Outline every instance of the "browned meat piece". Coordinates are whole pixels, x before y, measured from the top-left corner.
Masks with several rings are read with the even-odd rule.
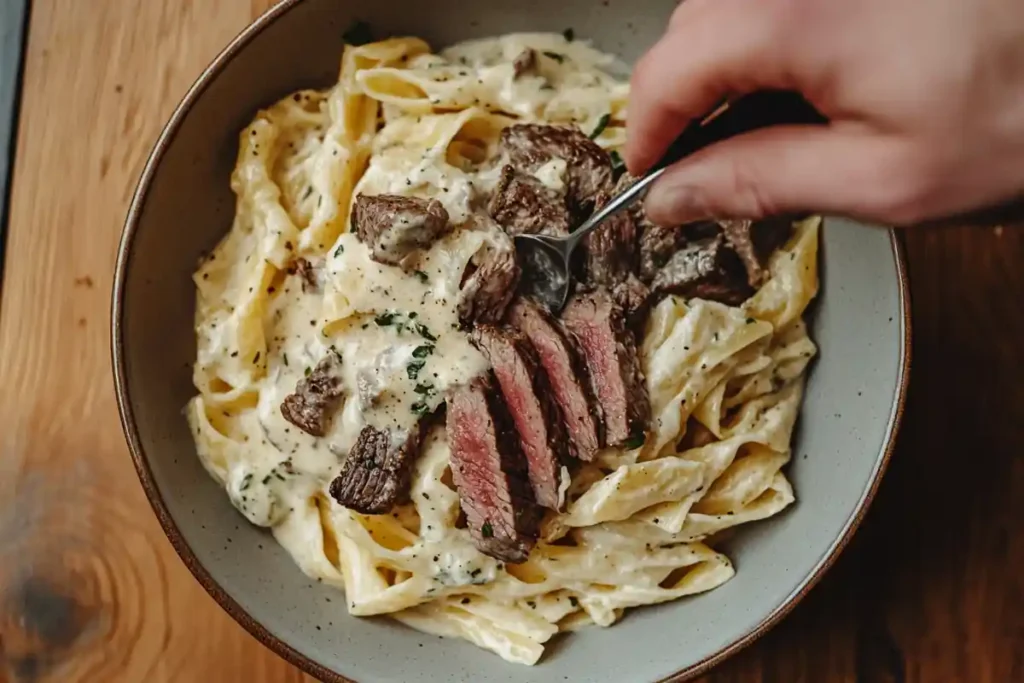
[[[646,431],[650,417],[650,405],[641,370],[634,336],[625,324],[623,312],[606,290],[598,289],[593,292],[575,295],[569,302],[562,314],[563,323],[576,340],[582,352],[593,393],[600,403],[604,418],[606,443],[610,446],[622,446],[635,440]]]
[[[724,220],[719,222],[727,244],[738,254],[746,270],[749,285],[754,288],[760,288],[767,276],[766,263],[772,252],[785,242],[791,230],[791,221],[783,218],[755,222],[750,220]]]
[[[343,393],[339,375],[340,359],[332,352],[319,362],[309,375],[297,383],[295,392],[287,396],[282,403],[280,409],[285,419],[309,434],[318,437],[325,435],[331,415],[339,403]]]
[[[398,265],[415,250],[427,248],[449,228],[447,212],[439,201],[393,195],[366,196],[361,194],[356,197],[352,211],[352,225],[359,239],[369,246],[373,259],[385,264]]]
[[[517,56],[513,62],[514,75],[514,79],[517,79],[526,73],[535,69],[537,61],[536,52],[530,48],[526,48]]]
[[[613,173],[611,159],[605,151],[576,127],[562,127],[539,124],[518,124],[506,128],[501,134],[501,148],[509,154],[510,163],[519,171],[530,173],[556,157],[565,160],[567,167],[569,203],[574,212],[584,214],[587,208],[592,206],[598,192],[610,189],[613,184]]]
[[[447,414],[447,434],[451,452],[451,465],[453,478],[474,544],[481,552],[505,562],[518,563],[525,561],[537,538],[541,509],[534,504],[527,479],[526,466],[514,429],[502,403],[493,376],[488,374],[455,391],[448,401]]]
[[[736,305],[743,302],[752,293],[742,263],[736,254],[725,246],[723,236],[703,240],[694,243],[674,254],[666,265],[659,270],[652,284],[652,289],[658,294],[672,293],[689,298],[698,298]]]
[[[521,299],[514,303],[509,312],[510,323],[525,334],[536,351],[538,359],[546,374],[553,398],[559,407],[569,438],[569,447],[572,454],[583,460],[591,461],[601,446],[599,407],[589,394],[589,385],[582,380],[585,376],[585,371],[573,344],[564,334],[559,323],[545,310],[531,301]]]
[[[635,329],[643,324],[646,318],[651,300],[651,289],[645,284],[633,273],[629,273],[625,280],[612,286],[610,291],[614,300],[622,309],[629,325]]]
[[[411,476],[412,464],[418,454],[426,421],[425,417],[418,426],[409,432],[381,430],[368,425],[362,429],[339,474],[332,482],[329,490],[332,497],[345,507],[364,514],[381,514],[389,512],[394,505],[407,499]]]
[[[570,230],[570,214],[563,194],[551,189],[531,175],[518,172],[511,165],[506,165],[503,169],[501,178],[489,203],[489,213],[510,235],[531,234],[566,235]]]
[[[536,353],[525,336],[514,330],[504,330],[488,325],[480,325],[471,333],[471,340],[486,358],[492,367],[507,408],[518,433],[521,447],[527,462],[529,479],[537,504],[555,510],[559,509],[558,496],[560,464],[565,455],[566,440],[563,425],[544,372],[540,368]]]
[[[607,288],[632,322],[639,322],[646,310],[649,290],[636,276],[638,257],[637,225],[633,212],[624,211],[608,218],[586,238],[586,282]],[[612,196],[603,192],[598,195],[597,208],[603,206]]]
[[[473,256],[464,274],[458,304],[459,320],[466,326],[474,322],[497,323],[501,321],[518,285],[521,270],[516,260],[516,252],[511,238],[495,226],[487,231],[489,239]]]

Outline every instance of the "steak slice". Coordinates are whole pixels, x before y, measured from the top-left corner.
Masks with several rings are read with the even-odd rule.
[[[645,284],[637,278],[638,253],[637,225],[634,215],[628,211],[622,211],[608,218],[586,238],[586,281],[593,285],[603,286],[609,290],[615,300],[633,322],[641,318],[646,309],[649,291]],[[598,194],[595,210],[610,201],[611,195],[602,191]]]
[[[519,447],[519,442],[501,399],[493,376],[488,374],[456,390],[449,399],[447,410],[447,432],[451,453],[451,466],[453,478],[474,544],[483,553],[505,562],[520,563],[526,560],[537,538],[541,511],[533,501],[526,473],[526,465]]]
[[[789,236],[792,226],[788,219],[776,218],[762,221],[740,220],[724,220],[719,222],[727,244],[735,251],[742,261],[747,273],[748,282],[751,288],[759,288],[767,277],[766,264],[772,252],[784,243]]]
[[[480,325],[471,334],[471,341],[482,353],[491,365],[518,436],[522,451],[526,459],[529,479],[537,504],[554,510],[558,509],[559,468],[566,452],[566,440],[563,425],[545,375],[540,368],[536,353],[523,333],[513,330],[505,330],[487,325]]]
[[[295,392],[286,396],[280,407],[283,417],[298,428],[313,436],[322,437],[326,433],[330,417],[343,395],[341,380],[338,374],[341,362],[337,355],[331,352],[319,362],[309,375],[297,383]]]
[[[332,482],[329,489],[331,496],[345,507],[364,514],[383,514],[389,512],[394,505],[407,499],[410,485],[412,464],[418,454],[426,421],[425,417],[412,431],[388,431],[369,426],[363,427],[339,474]]]
[[[568,443],[571,454],[580,459],[590,462],[601,447],[601,424],[599,418],[599,407],[589,393],[589,385],[580,379],[586,376],[578,354],[572,343],[564,334],[558,322],[542,307],[527,299],[521,299],[514,303],[509,312],[510,323],[525,334],[535,350],[540,364],[546,374],[552,395],[560,410],[569,439]]]
[[[457,307],[461,323],[467,326],[475,322],[486,323],[497,323],[501,321],[517,287],[521,273],[512,239],[495,225],[488,233],[488,239],[472,257],[464,274]]]
[[[568,200],[574,213],[585,215],[586,207],[592,207],[598,192],[610,189],[613,185],[613,169],[610,156],[599,146],[576,127],[565,127],[540,124],[517,124],[503,130],[500,143],[502,151],[506,152],[511,163],[516,169],[526,173],[531,173],[544,164],[556,158],[566,161],[568,180]]]
[[[656,294],[677,294],[685,297],[717,301],[731,305],[740,305],[752,292],[742,263],[736,253],[726,247],[722,235],[698,241],[677,252],[658,272],[651,286]]]
[[[393,195],[368,196],[361,194],[356,197],[352,211],[352,225],[359,239],[370,247],[372,258],[380,263],[398,265],[415,250],[427,248],[448,229],[448,213],[439,201]]]
[[[634,336],[626,326],[622,310],[606,290],[598,289],[588,293],[577,294],[570,300],[562,314],[563,323],[579,344],[587,369],[593,393],[602,407],[607,446],[625,446],[645,433],[650,419],[650,406],[641,370]]]
[[[501,225],[509,235],[531,234],[564,235],[570,233],[570,214],[564,194],[548,187],[531,175],[518,172],[510,164],[503,167],[501,178],[489,203],[488,210],[493,219]]]

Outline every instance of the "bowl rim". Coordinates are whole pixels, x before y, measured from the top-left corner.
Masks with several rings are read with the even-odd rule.
[[[188,545],[161,495],[145,454],[135,421],[128,384],[122,322],[124,307],[127,268],[132,256],[134,239],[156,170],[190,110],[223,69],[260,33],[299,4],[303,0],[280,0],[243,29],[213,60],[201,73],[175,108],[152,148],[133,194],[118,247],[111,299],[110,343],[115,394],[121,424],[135,469],[148,501],[173,548],[194,577],[219,606],[261,643],[303,671],[329,683],[358,683],[310,658],[260,624],[217,582]],[[868,483],[836,539],[798,586],[754,627],[744,635],[697,662],[688,665],[654,683],[683,683],[704,673],[759,639],[791,612],[834,564],[863,520],[877,491],[893,453],[905,407],[910,376],[912,336],[910,295],[905,250],[897,231],[889,228],[889,235],[897,273],[900,309],[900,360],[898,368],[897,387],[885,432],[884,444],[875,463]]]

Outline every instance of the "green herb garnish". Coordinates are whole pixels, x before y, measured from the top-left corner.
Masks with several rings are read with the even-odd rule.
[[[421,359],[425,358],[433,352],[434,348],[432,345],[422,345],[413,350],[412,355],[414,358]]]
[[[348,44],[355,46],[363,45],[373,41],[372,29],[368,23],[364,21],[358,20],[351,24],[347,30],[343,34],[343,40]]]
[[[437,337],[432,334],[429,329],[425,325],[421,323],[417,323],[415,327],[416,332],[421,336],[429,341],[437,341]]]
[[[556,52],[548,51],[544,51],[543,54],[549,58],[554,60],[560,64],[564,62],[566,57],[562,54]]]
[[[625,170],[625,164],[621,156],[618,152],[613,150],[609,155],[611,159],[612,163],[613,173],[617,175]]]
[[[413,272],[420,280],[422,283],[426,283],[429,281],[429,277],[427,273],[421,270],[417,270]]]
[[[575,38],[575,34],[573,28],[570,27],[565,29],[562,33],[563,36],[567,42],[573,42]]]
[[[425,414],[429,411],[429,407],[423,402],[416,402],[411,406],[411,410],[414,414],[421,415]]]
[[[610,113],[603,114],[598,121],[597,125],[589,137],[593,140],[597,138],[607,127],[611,119]]]
[[[434,386],[431,384],[419,384],[419,383],[415,386],[414,391],[415,393],[425,395],[432,393],[434,390]]]
[[[484,538],[489,538],[493,537],[493,529],[491,524],[489,521],[485,521],[481,528],[481,533]]]
[[[418,375],[420,371],[425,366],[425,361],[414,361],[410,363],[407,367],[407,375],[409,379],[414,380],[418,379]]]
[[[378,326],[388,326],[392,325],[397,314],[390,312],[377,315],[374,320]]]
[[[344,251],[344,245],[340,244],[337,248],[334,253],[334,257],[339,257]]]

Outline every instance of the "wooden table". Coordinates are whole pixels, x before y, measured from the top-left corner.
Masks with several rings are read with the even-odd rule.
[[[308,679],[246,634],[200,589],[168,544],[138,485],[117,420],[109,368],[108,311],[115,250],[131,192],[158,131],[192,80],[233,35],[270,4],[270,0],[34,0],[29,25],[0,311],[0,683],[143,681],[299,681]],[[1007,683],[1024,680],[1024,231],[1009,227],[907,232],[916,341],[911,396],[898,450],[867,522],[829,575],[780,627],[702,680],[718,683],[924,682]]]

